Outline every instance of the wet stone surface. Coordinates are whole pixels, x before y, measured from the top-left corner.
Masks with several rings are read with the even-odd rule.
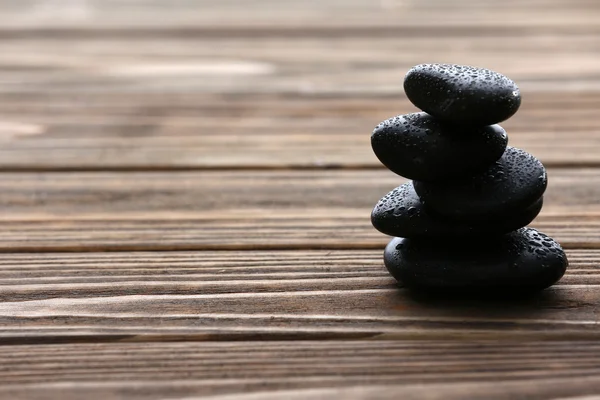
[[[399,175],[412,179],[427,181],[441,180],[464,175],[472,175],[486,168],[500,158],[507,146],[508,138],[503,128],[497,125],[469,128],[460,128],[443,124],[428,114],[422,112],[398,116],[387,120],[378,125],[373,132],[371,142],[374,153],[387,168]]]
[[[407,97],[415,106],[442,121],[460,125],[490,125],[509,119],[518,109],[521,102],[521,97],[519,89],[513,81],[501,74],[484,68],[480,68],[450,64],[422,64],[414,67],[406,74],[404,81],[404,87]]]
[[[559,244],[546,235],[531,228],[524,228],[490,241],[486,236],[476,240],[457,240],[451,237],[438,240],[393,238],[385,249],[384,260],[387,270],[405,287],[433,290],[440,288],[458,290],[496,290],[519,291],[541,290],[555,283],[563,276],[568,264],[567,258]]]
[[[544,167],[535,157],[520,149],[508,147],[502,157],[487,170],[470,178],[444,181],[435,183],[415,181],[413,184],[416,192],[431,212],[459,221],[475,221],[483,219],[489,219],[510,218],[512,214],[528,208],[541,198],[547,186],[547,175]]]
[[[440,292],[489,292],[497,290],[503,295],[541,290],[558,281],[564,273],[568,263],[564,252],[554,240],[526,226],[540,213],[548,181],[545,168],[535,157],[523,150],[507,146],[508,135],[497,123],[509,118],[518,110],[521,100],[519,89],[513,81],[502,75],[487,69],[447,64],[422,64],[412,68],[405,77],[404,86],[408,98],[423,111],[391,118],[380,123],[372,133],[371,142],[375,154],[386,167],[397,174],[413,180],[392,190],[376,204],[371,214],[372,225],[382,233],[395,237],[385,249],[384,262],[391,274],[405,287]]]
[[[481,235],[501,235],[523,227],[530,223],[539,213],[543,204],[542,197],[530,207],[512,214],[507,217],[494,220],[482,220],[470,222],[456,222],[427,212],[415,191],[411,182],[398,187],[390,192],[377,203],[371,215],[371,222],[376,229],[387,235],[408,238],[439,238],[456,236],[473,237],[477,238]]]

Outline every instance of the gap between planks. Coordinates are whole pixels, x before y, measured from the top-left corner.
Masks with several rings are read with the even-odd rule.
[[[97,28],[80,26],[71,28],[54,27],[50,28],[0,28],[0,39],[5,40],[56,39],[71,39],[75,36],[79,39],[118,39],[125,38],[143,41],[161,39],[191,40],[204,39],[218,40],[271,38],[276,37],[281,39],[366,38],[370,39],[383,38],[394,38],[399,36],[427,38],[452,37],[493,37],[520,38],[524,35],[555,35],[574,36],[596,34],[600,33],[600,28],[595,24],[568,25],[562,26],[553,25],[539,26],[513,26],[507,29],[506,25],[470,25],[443,26],[429,25],[379,26],[369,25],[349,27],[345,26],[310,26],[303,25],[280,27],[269,25],[251,27],[229,26],[210,27],[188,26],[166,27],[119,27]]]
[[[13,248],[0,248],[0,254],[46,253],[44,252],[61,253],[81,253],[102,252],[119,253],[143,251],[148,252],[211,251],[245,251],[249,252],[256,251],[287,251],[310,250],[379,250],[383,251],[385,244],[372,243],[352,244],[347,245],[342,243],[326,243],[321,245],[317,244],[203,244],[199,245],[175,244],[169,244],[154,248],[147,245],[125,244],[79,245],[63,245],[55,247],[51,246],[21,246]],[[561,244],[562,249],[574,249],[587,250],[600,249],[600,243],[580,242]]]
[[[162,172],[225,171],[243,171],[247,172],[256,171],[308,171],[331,170],[387,170],[383,165],[375,165],[370,163],[356,164],[349,162],[341,163],[324,163],[289,165],[274,165],[270,164],[258,165],[239,165],[235,164],[229,165],[142,165],[104,165],[66,166],[50,165],[22,166],[16,165],[0,166],[0,174],[5,173],[19,173],[54,172],[59,173],[98,172]],[[593,168],[600,168],[600,162],[562,161],[545,161],[544,166],[548,168],[578,169]]]

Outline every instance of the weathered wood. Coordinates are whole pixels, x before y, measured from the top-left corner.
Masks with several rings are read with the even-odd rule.
[[[319,1],[312,0],[300,2],[267,0],[253,1],[252,6],[242,7],[236,1],[210,0],[180,0],[167,3],[154,0],[131,1],[123,0],[28,0],[16,2],[9,0],[3,0],[0,4],[0,17],[6,21],[1,30],[24,32],[28,29],[49,30],[113,30],[117,28],[129,30],[144,28],[186,28],[222,32],[241,28],[250,30],[279,28],[286,31],[294,30],[366,27],[411,28],[431,35],[438,32],[439,27],[455,29],[460,33],[477,29],[514,34],[533,31],[558,32],[588,32],[597,27],[598,6],[593,0],[557,1],[546,1],[540,0],[491,2],[462,1],[453,5],[443,1],[412,1],[390,0],[381,1],[355,0],[340,2],[335,0]]]
[[[521,112],[504,124],[514,145],[525,148],[550,165],[600,165],[600,124],[596,115],[600,86],[600,33],[564,34],[559,32],[516,35],[503,31],[490,35],[469,34],[457,38],[442,33],[432,41],[431,34],[384,34],[373,37],[322,34],[284,38],[275,33],[259,37],[229,36],[231,32],[223,27],[224,37],[216,38],[193,33],[172,37],[160,30],[133,37],[117,30],[109,37],[84,37],[72,31],[67,40],[43,33],[34,37],[0,41],[2,84],[0,90],[0,168],[39,170],[99,169],[242,168],[320,167],[342,165],[353,167],[380,166],[369,147],[370,132],[379,121],[397,114],[415,111],[402,94],[402,77],[409,67],[428,60],[482,65],[506,73],[520,84],[524,98]],[[171,11],[186,9],[194,2],[172,6],[136,2],[135,6],[165,20]],[[101,14],[115,10],[92,1],[86,4]],[[211,4],[221,11],[232,7]],[[29,8],[43,7],[40,2],[34,2]],[[24,13],[29,7],[14,7]]]
[[[41,253],[17,254],[0,254],[0,297],[2,301],[36,300],[59,297],[112,296],[136,294],[177,294],[196,293],[209,294],[241,292],[258,292],[335,289],[346,290],[355,288],[366,289],[390,289],[395,283],[383,266],[381,250],[304,250],[300,251],[250,251],[153,252],[82,253],[68,254]],[[570,266],[560,284],[575,285],[600,285],[600,250],[567,250]]]
[[[385,170],[318,170],[314,171],[238,171],[91,173],[4,173],[0,185],[0,250],[7,252],[26,251],[45,251],[231,249],[356,248],[381,248],[389,239],[372,228],[369,219],[370,211],[378,199],[405,180]],[[581,247],[593,248],[600,246],[600,206],[597,200],[600,195],[600,169],[549,169],[550,184],[545,197],[547,203],[541,215],[532,225],[555,237],[568,248]]]
[[[92,296],[77,298],[52,298],[40,300],[2,302],[0,309],[0,338],[3,343],[27,343],[127,341],[190,341],[324,339],[449,339],[466,340],[481,339],[504,340],[597,340],[599,336],[596,304],[600,301],[600,292],[597,285],[558,285],[533,298],[517,301],[498,300],[494,302],[476,299],[427,298],[413,296],[404,289],[353,289],[301,290],[286,292],[253,292],[202,294],[151,294],[102,297]]]
[[[596,393],[600,388],[600,381],[597,376],[600,367],[598,342],[515,342],[499,343],[488,341],[457,342],[449,341],[341,341],[309,342],[291,342],[203,343],[154,343],[151,347],[146,344],[81,344],[34,346],[2,346],[1,364],[13,366],[1,376],[0,396],[13,399],[35,398],[39,399],[62,398],[190,399],[210,395],[212,399],[323,399],[334,398],[357,399],[397,399],[399,395],[407,399],[503,399],[526,396],[530,399],[565,398]]]
[[[5,54],[0,63],[3,76],[2,94],[25,94],[87,96],[91,94],[114,95],[132,93],[168,94],[173,93],[266,93],[353,94],[360,100],[360,95],[402,93],[402,76],[411,66],[425,61],[452,62],[485,66],[506,74],[516,81],[525,94],[543,91],[586,92],[599,90],[598,61],[598,34],[581,35],[545,35],[474,37],[469,36],[461,38],[441,37],[433,41],[427,36],[400,37],[396,35],[371,38],[317,37],[279,38],[275,35],[264,38],[225,38],[217,40],[193,35],[186,38],[170,38],[166,36],[133,39],[124,34],[104,39],[83,38],[64,40],[41,37],[19,40],[5,40],[0,43],[0,50]],[[457,54],[456,47],[465,49]],[[520,62],[514,62],[513,57],[518,57]],[[560,63],[560,57],[569,59]]]
[[[0,0],[0,348],[0,397],[13,399],[212,398],[224,399],[314,398],[449,399],[564,398],[599,394],[600,209],[600,124],[597,113],[600,102],[600,5],[592,0],[417,1],[407,0],[255,0],[251,5],[232,0]],[[402,93],[402,76],[411,65],[423,62],[453,62],[490,67],[513,77],[523,90],[523,106],[516,116],[503,124],[513,145],[531,152],[549,166],[550,184],[543,213],[533,224],[565,244],[571,265],[561,283],[539,295],[518,299],[453,299],[410,293],[398,287],[382,266],[381,253],[387,238],[370,227],[369,212],[378,199],[404,180],[382,169],[369,148],[369,133],[380,120],[414,110]]]
[[[75,97],[52,96],[35,99],[20,96],[0,103],[0,166],[4,169],[54,170],[87,169],[143,169],[268,168],[309,167],[318,168],[336,166],[377,168],[382,166],[371,151],[370,132],[379,121],[400,113],[407,113],[415,110],[402,95],[356,97],[304,95],[183,96],[173,95],[128,95],[113,102],[105,96],[88,96],[83,103]],[[600,166],[600,124],[597,117],[598,94],[534,93],[525,98],[522,110],[513,118],[502,124],[508,132],[511,145],[523,148],[540,158],[547,166]]]
[[[3,222],[0,231],[0,252],[31,252],[46,251],[65,252],[153,250],[158,251],[187,250],[326,249],[382,249],[390,238],[375,231],[369,223],[369,210],[363,210],[359,216],[348,216],[348,210],[328,210],[315,214],[297,209],[290,212],[262,212],[270,215],[261,217],[240,218],[236,215],[225,215],[223,219],[206,216],[177,218],[173,217],[149,220],[141,215],[126,219],[118,219],[101,216],[95,218],[90,216],[79,219],[63,218],[47,220],[11,221]],[[600,218],[596,216],[566,217],[541,216],[531,226],[555,238],[566,248],[600,248]],[[248,210],[249,213],[259,213],[259,210]]]
[[[525,339],[598,338],[596,307],[600,295],[599,284],[600,250],[568,250],[571,266],[564,279],[556,286],[533,298],[508,300],[481,299],[477,301],[417,296],[397,287],[382,265],[381,251],[346,251],[299,251],[165,253],[7,254],[0,254],[0,340],[6,343],[69,341],[212,340],[260,338],[403,338],[518,338]]]

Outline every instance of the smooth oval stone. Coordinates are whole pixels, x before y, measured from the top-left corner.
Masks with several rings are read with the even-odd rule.
[[[547,176],[544,167],[535,157],[520,149],[508,147],[503,156],[487,170],[469,178],[435,183],[430,182],[414,181],[413,185],[418,195],[429,211],[457,221],[475,221],[483,219],[491,219],[510,218],[513,213],[518,213],[528,208],[541,198],[547,186]]]
[[[384,262],[388,270],[396,279],[407,287],[421,289],[482,290],[498,289],[514,291],[541,290],[557,282],[563,275],[568,265],[566,255],[558,243],[544,234],[530,228],[522,229],[492,240],[455,240],[450,237],[446,240],[414,239],[395,238],[387,245],[384,255]]]
[[[406,74],[404,81],[404,88],[407,96],[412,103],[420,109],[441,120],[460,125],[492,125],[510,118],[518,109],[521,102],[520,90],[513,81],[501,74],[487,69],[450,64],[422,64],[414,67]]]
[[[470,128],[462,128],[445,125],[428,114],[421,112],[394,117],[383,122],[376,127],[371,137],[371,143],[375,154],[386,167],[397,174],[412,179],[427,181],[435,181],[458,175],[472,175],[484,169],[500,158],[507,146],[508,138],[503,128],[498,125]]]
[[[377,230],[387,235],[408,238],[434,238],[460,236],[501,235],[516,230],[529,224],[539,213],[543,204],[543,198],[541,198],[530,207],[507,218],[466,223],[451,221],[429,213],[424,208],[411,183],[410,182],[397,187],[381,199],[374,208],[371,215],[371,222]]]

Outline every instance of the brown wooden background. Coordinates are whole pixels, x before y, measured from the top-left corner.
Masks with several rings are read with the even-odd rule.
[[[0,397],[10,399],[192,399],[207,395],[214,399],[261,399],[564,398],[600,394],[600,2],[593,0],[301,0],[0,0]],[[558,239],[567,250],[571,266],[560,284],[531,299],[511,302],[455,300],[413,296],[398,288],[382,266],[382,249],[388,239],[370,227],[369,210],[386,192],[404,181],[380,167],[368,144],[372,128],[383,119],[414,110],[402,92],[402,76],[412,65],[424,62],[451,62],[489,67],[513,78],[521,87],[524,102],[518,114],[504,124],[512,144],[538,156],[548,168],[550,183],[543,212],[533,225]]]

